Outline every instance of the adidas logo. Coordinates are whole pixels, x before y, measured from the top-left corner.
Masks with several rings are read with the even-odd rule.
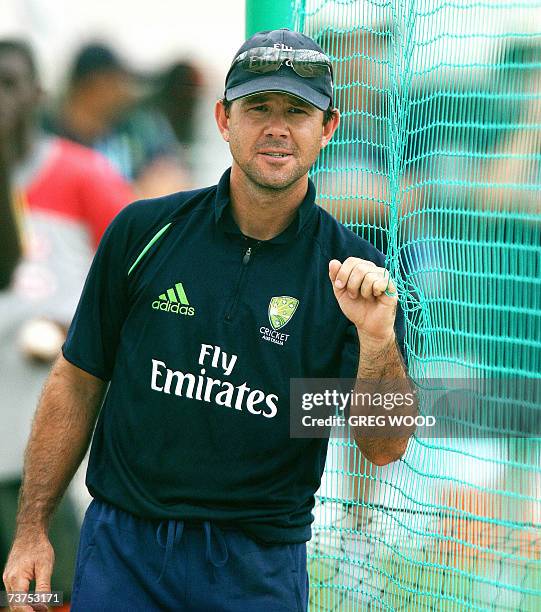
[[[189,302],[182,284],[179,281],[174,287],[169,289],[164,293],[160,294],[157,300],[152,303],[152,308],[155,310],[159,310],[187,316],[193,316],[195,313],[195,309],[189,305]]]

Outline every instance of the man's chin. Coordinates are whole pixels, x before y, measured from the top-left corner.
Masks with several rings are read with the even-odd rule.
[[[285,189],[289,187],[297,181],[289,179],[282,179],[262,180],[258,181],[259,186],[271,190],[281,190]]]
[[[252,180],[258,184],[262,188],[273,190],[283,190],[288,188],[295,184],[305,173],[302,174],[289,172],[285,173],[277,173],[259,172],[251,176]]]

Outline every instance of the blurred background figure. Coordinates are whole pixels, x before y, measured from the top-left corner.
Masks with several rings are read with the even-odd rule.
[[[9,284],[14,269],[20,257],[21,251],[20,233],[17,223],[14,197],[12,193],[8,165],[9,161],[13,154],[10,150],[10,142],[9,135],[12,128],[12,117],[15,111],[13,107],[16,101],[6,93],[11,86],[11,78],[9,74],[0,71],[0,221],[0,290]]]
[[[388,58],[392,32],[383,25],[363,26],[353,31],[327,29],[319,42],[333,61],[336,92],[334,103],[341,111],[341,122],[335,137],[320,158],[321,176],[315,175],[319,179],[321,205],[381,251],[386,253],[388,245],[386,230],[390,204],[389,165],[387,138],[388,113],[387,108],[389,71]],[[334,181],[337,169],[344,179],[338,183]]]
[[[541,201],[537,187],[541,182],[541,99],[539,93],[539,85],[541,81],[541,45],[535,42],[519,39],[502,52],[501,68],[497,73],[494,86],[518,97],[519,103],[514,99],[505,121],[511,117],[515,125],[502,132],[500,138],[496,139],[493,155],[481,165],[478,181],[487,184],[488,188],[481,187],[476,194],[476,205],[480,208],[526,215],[531,214],[538,215],[541,211]],[[541,239],[539,216],[533,220],[521,220],[531,228],[530,234],[539,243]]]
[[[142,198],[158,196],[188,188],[192,185],[187,164],[182,158],[180,145],[166,116],[157,107],[141,103],[144,92],[140,81],[128,69],[112,49],[100,43],[85,45],[76,55],[68,79],[66,92],[58,110],[45,119],[45,127],[50,131],[101,152],[134,188],[138,197]]]
[[[3,150],[6,148],[7,137],[5,137],[2,122],[4,117],[0,117],[0,233],[0,290],[6,287],[10,282],[12,273],[20,257],[21,249],[19,232],[17,226],[14,200],[12,196],[8,169],[7,166],[8,152]],[[0,98],[0,113],[3,106],[2,100]],[[0,83],[0,97],[2,94],[3,88]]]
[[[155,78],[155,90],[150,96],[148,101],[150,108],[154,107],[166,117],[176,137],[182,148],[183,157],[187,162],[191,170],[195,164],[192,146],[196,139],[197,113],[204,83],[202,74],[196,66],[190,63],[182,61],[176,61]]]
[[[402,161],[412,146],[412,136],[409,132],[399,148],[390,141],[397,138],[399,104],[395,96],[397,88],[393,71],[393,50],[397,43],[393,24],[388,22],[361,25],[353,30],[327,28],[322,31],[319,42],[333,60],[336,97],[335,104],[341,111],[341,123],[333,140],[324,151],[316,165],[314,175],[319,188],[319,203],[338,219],[390,257],[389,269],[396,275],[399,267],[403,276],[419,267],[422,261],[430,257],[419,240],[421,236],[412,213],[423,208],[426,203],[426,192],[417,186],[422,173],[419,164]],[[395,238],[394,250],[389,243],[390,235]],[[391,181],[395,176],[401,176],[399,181]],[[418,150],[422,144],[416,143]]]
[[[0,566],[4,567],[14,531],[17,501],[23,466],[23,454],[40,391],[51,364],[58,354],[77,303],[95,247],[109,222],[134,197],[129,186],[101,155],[82,146],[57,137],[46,136],[35,126],[35,113],[42,97],[34,57],[28,45],[23,40],[0,40],[0,114],[2,129],[3,162],[11,184],[6,191],[13,190],[20,209],[23,252],[8,286],[0,291],[0,498]],[[54,590],[62,590],[69,601],[79,527],[78,519],[68,495],[59,507],[51,526],[51,539],[55,542],[56,562],[52,585]]]

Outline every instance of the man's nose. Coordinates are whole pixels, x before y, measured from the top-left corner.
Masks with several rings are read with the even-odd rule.
[[[282,138],[287,138],[289,135],[289,127],[287,121],[282,112],[274,112],[269,115],[267,125],[265,129],[265,135],[269,137]]]

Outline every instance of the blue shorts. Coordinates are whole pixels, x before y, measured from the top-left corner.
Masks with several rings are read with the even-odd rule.
[[[306,544],[262,545],[238,530],[221,528],[208,521],[196,524],[179,521],[152,521],[141,519],[103,502],[93,499],[86,513],[81,532],[71,604],[71,612],[149,612],[153,611],[220,612],[306,612],[308,603],[308,577],[306,567]]]

